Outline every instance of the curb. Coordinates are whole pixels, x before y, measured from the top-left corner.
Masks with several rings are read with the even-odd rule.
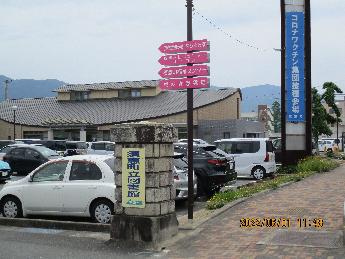
[[[71,230],[78,231],[101,232],[105,232],[110,233],[110,224],[102,224],[82,222],[63,221],[51,220],[38,219],[16,218],[6,218],[0,217],[0,225],[20,227],[31,228],[41,228],[54,229]]]

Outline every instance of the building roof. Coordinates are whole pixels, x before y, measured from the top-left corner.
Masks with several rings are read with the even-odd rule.
[[[115,82],[103,83],[81,84],[67,84],[62,86],[55,90],[53,91],[57,92],[61,92],[80,91],[101,90],[115,89],[136,88],[136,89],[140,88],[157,87],[159,83],[159,80],[143,80],[139,81],[135,81]]]
[[[179,91],[171,92],[167,92],[161,92],[158,96],[130,98],[124,99],[120,98],[82,101],[59,101],[54,97],[44,98],[9,100],[0,103],[0,119],[9,122],[13,123],[13,113],[12,106],[17,106],[16,115],[16,124],[35,126],[74,125],[103,125],[146,120],[164,116],[172,115],[186,111],[186,91]],[[194,91],[194,108],[198,108],[204,106],[220,101],[241,90],[232,88],[228,88],[221,90],[215,90],[211,89]]]

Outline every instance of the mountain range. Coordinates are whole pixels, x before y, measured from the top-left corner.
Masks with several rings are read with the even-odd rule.
[[[40,80],[28,79],[12,79],[3,75],[0,75],[1,88],[0,93],[0,101],[4,100],[4,80],[10,80],[10,83],[8,85],[8,95],[10,99],[28,98],[49,97],[57,95],[52,91],[63,85],[67,83],[59,80],[53,79]],[[280,101],[280,87],[273,85],[266,84],[262,85],[252,86],[241,88],[242,93],[242,97],[241,112],[246,112],[257,111],[257,106],[260,104],[266,104],[270,106],[276,100]],[[214,88],[218,87],[212,86]]]
[[[12,79],[6,76],[0,75],[0,81],[1,85],[0,90],[0,101],[4,100],[4,90],[5,80],[11,80],[8,84],[8,97],[11,99],[27,98],[44,97],[48,97],[55,96],[54,90],[65,83],[61,81],[54,79],[39,80],[29,79]]]

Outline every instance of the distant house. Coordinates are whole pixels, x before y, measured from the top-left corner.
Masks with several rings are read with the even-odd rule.
[[[187,138],[186,119],[186,91],[173,91],[162,92],[158,86],[158,81],[149,80],[145,81],[134,81],[87,84],[69,84],[56,89],[57,97],[10,100],[0,103],[0,139],[6,139],[13,138],[14,113],[12,107],[16,105],[16,138],[64,139],[90,141],[95,140],[110,140],[110,129],[122,123],[146,121],[170,123],[177,127],[180,138]],[[229,125],[236,126],[240,113],[239,109],[242,96],[240,89],[228,88],[224,89],[194,90],[194,127],[195,137],[202,138],[209,140],[226,136],[236,137],[244,133],[229,130]],[[210,126],[218,128],[209,135],[204,134]]]

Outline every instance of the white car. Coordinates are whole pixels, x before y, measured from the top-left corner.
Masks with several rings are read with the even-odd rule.
[[[193,139],[193,143],[195,144],[199,144],[208,145],[210,144],[206,141],[201,139]],[[178,143],[188,143],[188,139],[180,139],[179,138]]]
[[[114,162],[114,157],[109,156],[89,155],[81,155],[79,156],[72,156],[50,161],[40,166],[23,179],[6,184],[0,192],[0,211],[4,217],[15,218],[30,215],[80,216],[83,217],[90,217],[98,223],[110,223],[115,201]]]
[[[173,165],[173,170],[174,184],[176,191],[176,196],[175,200],[181,200],[188,199],[188,164],[183,154],[174,152],[174,156]],[[194,196],[196,196],[197,192],[197,179],[193,170],[193,178]]]
[[[274,150],[273,146],[272,141],[267,138],[233,138],[229,139],[223,139],[214,141],[218,148],[224,151],[229,154],[233,155],[235,162],[235,171],[237,172],[237,176],[253,177],[258,180],[263,179],[265,176],[270,175],[276,172],[276,167]]]
[[[87,154],[106,155],[114,155],[115,146],[115,142],[105,141],[96,141],[98,142],[93,142],[89,143],[89,148],[88,146]]]

